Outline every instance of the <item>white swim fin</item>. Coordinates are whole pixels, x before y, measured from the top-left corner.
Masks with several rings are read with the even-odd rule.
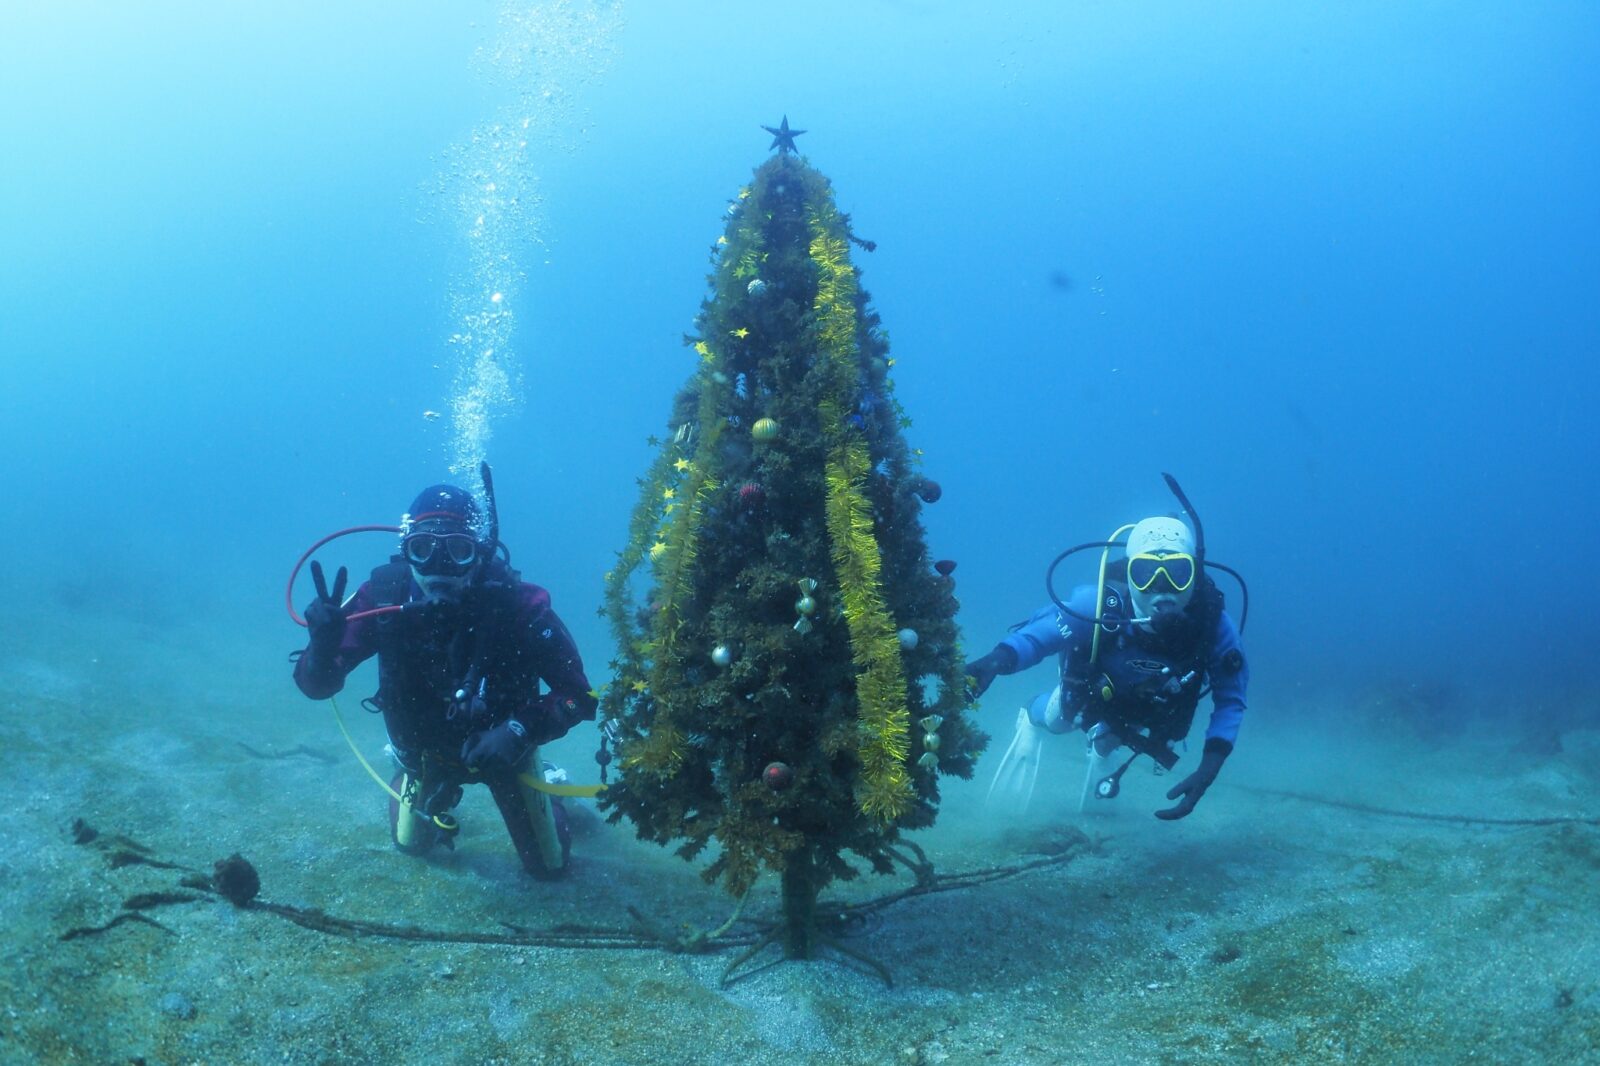
[[[1000,806],[1006,808],[1006,813],[1019,816],[1026,812],[1037,783],[1042,752],[1042,741],[1047,732],[1032,723],[1027,708],[1021,708],[1018,713],[1015,733],[1009,746],[1002,756],[989,789],[986,802],[991,807]]]

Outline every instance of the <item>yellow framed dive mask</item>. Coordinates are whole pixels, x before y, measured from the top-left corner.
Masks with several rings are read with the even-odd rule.
[[[1128,561],[1128,579],[1132,588],[1142,593],[1147,592],[1161,593],[1169,590],[1175,593],[1182,593],[1193,585],[1196,574],[1195,560],[1191,555],[1184,553],[1152,552],[1131,556]],[[1154,587],[1163,582],[1165,587]]]

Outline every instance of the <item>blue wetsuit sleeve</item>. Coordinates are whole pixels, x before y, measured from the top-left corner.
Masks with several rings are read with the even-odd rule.
[[[1013,649],[1018,663],[1009,673],[1018,672],[1036,665],[1049,655],[1066,651],[1070,654],[1083,646],[1092,623],[1065,616],[1051,603],[1037,611],[999,643]],[[1069,605],[1072,610],[1087,617],[1093,617],[1096,594],[1095,588],[1083,586],[1074,590]]]
[[[1010,672],[1017,672],[1032,667],[1049,655],[1060,650],[1065,644],[1066,638],[1061,631],[1063,626],[1058,610],[1052,604],[1038,610],[1024,623],[998,643],[1012,649],[1016,656],[1016,665]]]
[[[1238,632],[1227,612],[1219,614],[1213,645],[1207,666],[1212,692],[1213,708],[1206,734],[1207,740],[1215,738],[1227,741],[1230,745],[1235,742],[1245,712],[1249,670]],[[1236,671],[1230,671],[1223,661],[1233,652],[1237,652],[1239,665]]]

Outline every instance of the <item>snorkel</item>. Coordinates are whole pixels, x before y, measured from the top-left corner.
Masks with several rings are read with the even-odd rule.
[[[1163,477],[1167,485],[1177,499],[1183,511],[1188,517],[1194,528],[1195,538],[1194,558],[1197,572],[1203,569],[1205,562],[1205,543],[1202,523],[1198,514],[1174,477],[1163,471]]]
[[[1231,567],[1207,560],[1205,556],[1205,543],[1202,524],[1199,515],[1173,476],[1163,472],[1164,479],[1194,526],[1196,544],[1195,557],[1197,573],[1203,573],[1204,568],[1208,567],[1228,574],[1239,584],[1241,592],[1241,611],[1237,629],[1239,633],[1243,634],[1248,614],[1249,594],[1247,584],[1242,576]]]
[[[484,460],[480,465],[480,478],[482,482],[487,509],[488,521],[488,540],[491,545],[499,545],[499,527],[498,514],[495,494],[493,486],[492,473],[488,463]]]
[[[511,566],[509,550],[499,537],[500,527],[495,493],[490,465],[484,460],[480,465],[479,475],[482,483],[488,521],[486,546],[489,556],[501,555],[507,567]]]

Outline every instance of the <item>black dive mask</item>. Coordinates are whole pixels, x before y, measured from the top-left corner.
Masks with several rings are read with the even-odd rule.
[[[470,533],[462,532],[437,533],[424,531],[410,534],[402,540],[402,553],[407,561],[420,572],[426,574],[451,575],[464,573],[476,562],[480,548],[479,542]]]

